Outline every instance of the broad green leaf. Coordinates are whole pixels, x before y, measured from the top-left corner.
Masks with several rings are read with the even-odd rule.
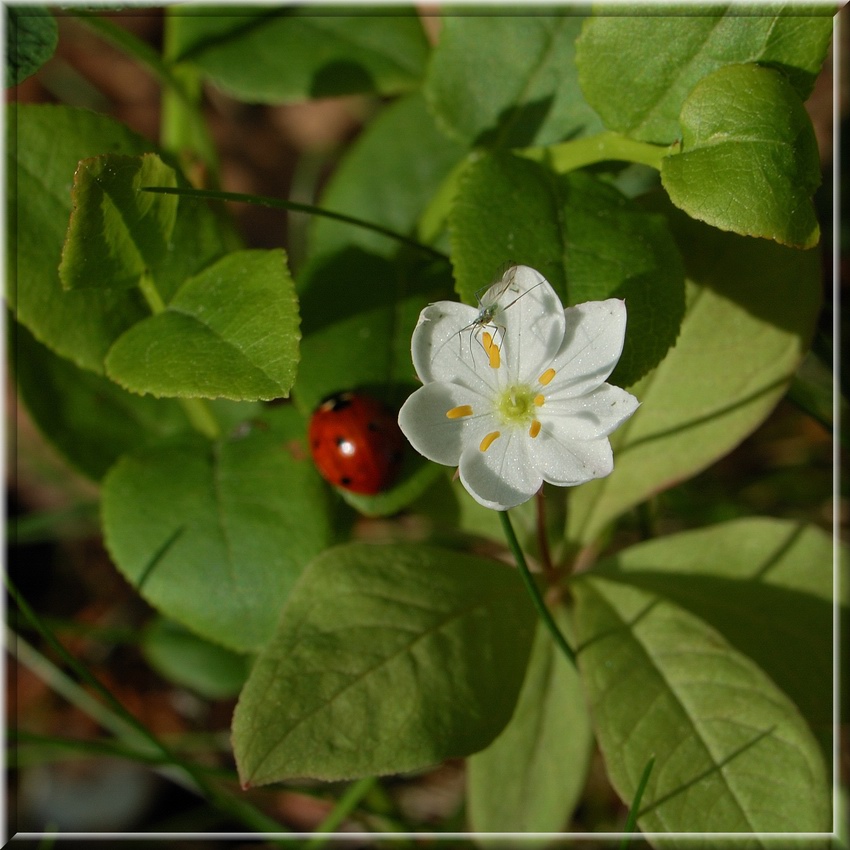
[[[473,753],[488,745],[509,721],[517,699],[532,643],[536,616],[516,572],[496,562],[421,545],[384,546],[354,544],[325,551],[307,569],[289,599],[275,637],[257,659],[236,710],[233,726],[234,750],[243,787],[306,776],[328,780],[404,772]]]
[[[447,266],[434,267],[418,262],[393,262],[355,248],[349,248],[332,255],[320,257],[301,273],[300,282],[304,288],[300,303],[303,337],[295,394],[298,404],[304,412],[312,410],[329,393],[353,389],[378,390],[378,395],[386,395],[388,386],[396,389],[389,401],[401,403],[398,393],[409,394],[416,385],[410,352],[410,339],[421,309],[427,304],[449,295],[451,284]]]
[[[295,392],[296,401],[307,412],[329,393],[358,387],[413,383],[415,378],[410,353],[410,338],[421,309],[429,302],[451,296],[450,264],[406,248],[400,252],[398,241],[336,222],[316,219],[310,235],[310,261],[299,275],[303,334],[302,355]],[[443,140],[419,95],[410,95],[383,111],[350,149],[331,180],[321,202],[324,207],[357,216],[407,235],[413,232],[420,214],[446,174],[463,154],[459,146]]]
[[[239,400],[272,399],[287,395],[294,379],[298,357],[299,321],[297,301],[283,250],[255,251],[233,252],[188,281],[178,291],[165,310],[136,324],[115,343],[105,361],[109,377],[133,392],[165,396],[224,398]]]
[[[808,345],[820,305],[820,266],[817,251],[802,252],[773,243],[720,232],[675,213],[671,218],[689,278],[688,308],[676,345],[654,371],[628,389],[643,403],[635,415],[612,435],[614,470],[609,477],[585,484],[571,492],[568,531],[572,540],[586,543],[597,537],[611,520],[652,495],[703,470],[737,445],[766,418],[786,389]]]
[[[313,7],[257,8],[215,6],[188,8],[175,17],[174,60],[194,64],[220,88],[242,100],[252,102],[277,102],[357,93],[394,94],[415,88],[423,74],[429,46],[420,22],[412,11],[385,7],[385,14],[360,14]]]
[[[648,542],[628,549],[599,565],[599,572],[609,579],[656,594],[688,611],[716,629],[738,651],[751,658],[796,705],[821,744],[825,759],[830,759],[833,749],[832,651],[833,647],[833,577],[838,565],[833,563],[832,540],[823,530],[793,522],[752,517]]]
[[[18,318],[42,343],[86,369],[102,373],[104,355],[116,337],[148,312],[136,292],[87,290],[64,292],[58,275],[61,253],[72,208],[70,190],[78,160],[105,152],[140,154],[153,146],[119,123],[87,111],[57,106],[7,106],[9,192],[7,202],[8,249],[7,258],[7,294]]]
[[[331,541],[332,533],[327,513],[326,491],[308,456],[303,424],[291,405],[271,410],[250,429],[211,445],[198,441],[141,450],[121,459],[105,478],[103,488],[103,523],[107,548],[120,571],[156,609],[208,639],[238,651],[256,650],[270,639],[288,592],[307,563]]]
[[[641,140],[668,144],[680,137],[679,116],[683,103],[697,83],[713,72],[729,64],[756,63],[783,71],[801,99],[807,98],[826,55],[832,31],[833,5],[807,6],[781,3],[753,7],[731,4],[697,7],[644,7],[642,12],[634,7],[605,7],[604,15],[587,21],[576,46],[576,62],[583,94],[608,127]]]
[[[194,691],[202,696],[212,700],[236,697],[248,676],[249,662],[246,656],[232,652],[218,645],[204,640],[177,624],[162,618],[155,618],[145,629],[142,635],[141,649],[147,661],[158,673],[171,682]]]
[[[86,110],[55,106],[28,105],[8,108],[8,162],[9,188],[7,204],[8,241],[7,264],[7,294],[18,318],[41,343],[82,367],[102,374],[104,357],[118,336],[150,313],[138,291],[122,289],[64,291],[57,273],[72,207],[71,200],[72,179],[80,160],[108,153],[136,155],[151,151],[154,146],[117,122]],[[174,247],[169,265],[159,276],[156,284],[163,298],[168,299],[183,280],[219,257],[233,242],[221,219],[204,204],[185,204],[180,209],[172,240]]]
[[[10,345],[14,370],[20,397],[39,429],[73,466],[94,480],[99,480],[120,456],[147,443],[187,431],[189,426],[186,417],[176,401],[145,398],[130,394],[108,379],[77,367],[67,360],[56,355],[36,341],[25,327],[16,323],[10,330]]]
[[[514,715],[505,729],[488,748],[472,756],[468,763],[468,810],[471,829],[476,833],[559,832],[565,829],[585,787],[593,743],[592,731],[578,672],[559,652],[548,630],[540,623],[537,628],[532,655]],[[560,614],[559,624],[564,630],[566,617]],[[492,838],[481,841],[484,846],[491,846]]]
[[[797,94],[781,73],[753,65],[733,65],[722,68],[701,81],[688,96],[681,113],[682,135],[681,152],[664,157],[661,168],[662,183],[674,204],[695,218],[721,229],[756,237],[769,238],[792,247],[809,248],[817,244],[820,232],[811,197],[820,180],[819,150],[810,118]]]
[[[507,154],[490,154],[473,161],[464,173],[450,216],[454,265],[458,291],[467,302],[494,280],[505,267],[519,262],[539,270],[559,293],[565,306],[612,297],[626,298],[629,324],[623,354],[612,381],[621,385],[632,383],[662,359],[676,338],[684,310],[683,271],[677,249],[664,220],[635,206],[614,188],[583,172],[555,175],[537,163]]]
[[[4,7],[6,51],[5,49],[5,84],[7,88],[18,85],[37,71],[54,54],[58,41],[58,29],[55,18],[46,7],[36,6],[18,6],[8,5]]]
[[[105,155],[81,161],[75,173],[72,194],[73,209],[59,269],[60,278],[67,289],[94,287],[107,289],[136,287],[147,277],[153,276],[168,253],[177,213],[178,196],[143,192],[141,188],[150,186],[177,187],[176,173],[155,154],[145,154],[140,157]]]
[[[817,742],[794,704],[752,660],[732,646],[714,627],[677,605],[655,594],[588,573],[573,584],[579,664],[607,773],[622,800],[630,802],[649,757],[656,758],[642,801],[638,824],[643,831],[685,833],[756,832],[788,833],[828,831],[831,823],[830,799],[825,766]],[[755,840],[751,846],[771,846]]]
[[[581,96],[574,59],[574,43],[584,18],[572,15],[558,15],[557,7],[552,7],[552,14],[541,15],[501,14],[444,16],[439,41],[430,64],[424,91],[434,114],[447,134],[466,145],[517,147],[548,144],[603,130],[600,119]]]
[[[418,219],[445,177],[464,155],[464,147],[446,139],[439,131],[427,109],[421,93],[414,93],[398,100],[383,110],[353,143],[340,162],[322,195],[321,205],[328,209],[345,213],[383,226],[405,235],[412,234]],[[379,234],[325,218],[315,217],[311,226],[308,250],[311,257],[328,254],[354,246],[388,259],[398,255],[400,243]]]

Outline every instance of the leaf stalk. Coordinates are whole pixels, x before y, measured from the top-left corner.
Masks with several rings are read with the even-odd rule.
[[[549,630],[559,648],[571,664],[576,667],[575,654],[552,616],[529,569],[523,552],[516,535],[507,510],[499,512],[499,517],[509,546],[515,558],[521,576],[541,619]]]

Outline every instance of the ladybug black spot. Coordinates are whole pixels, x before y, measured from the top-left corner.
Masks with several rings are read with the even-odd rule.
[[[342,436],[338,435],[334,438],[334,442],[337,447],[338,447],[342,446],[346,441],[346,439]]]
[[[343,476],[339,481],[340,485],[348,487],[352,482],[351,478],[347,476]]]
[[[369,431],[376,432],[381,432],[381,424],[373,420],[368,423],[367,428]]]

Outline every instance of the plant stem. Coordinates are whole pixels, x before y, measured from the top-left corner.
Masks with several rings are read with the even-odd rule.
[[[543,572],[547,580],[551,583],[558,577],[553,565],[548,540],[548,536],[546,527],[545,498],[542,488],[536,495],[536,522],[537,540],[540,560]]]
[[[575,666],[576,662],[575,655],[556,623],[551,613],[546,605],[527,564],[507,511],[499,511],[499,515],[506,538],[514,556],[521,576],[536,608],[540,617],[549,630],[557,644],[567,659]]]
[[[182,188],[183,187],[155,187],[149,186],[140,188],[145,191],[191,197],[253,204],[272,208],[297,211],[332,219],[375,232],[422,251],[447,263],[450,259],[442,252],[405,235],[374,223],[341,213],[308,204],[267,196],[211,190]]]
[[[374,777],[367,777],[356,782],[349,786],[339,800],[334,808],[316,830],[314,835],[303,846],[304,850],[315,850],[324,846],[330,838],[329,834],[334,832],[350,814],[375,785],[378,780]]]
[[[620,845],[620,850],[625,850],[629,842],[630,834],[634,831],[636,824],[641,800],[645,790],[655,762],[655,756],[650,758],[645,767],[637,788],[635,796],[630,809],[624,831],[624,836]]]
[[[520,151],[521,155],[536,161],[545,161],[555,172],[564,173],[595,163],[607,161],[622,161],[643,164],[660,171],[662,159],[671,153],[673,146],[665,147],[638,141],[610,131],[606,131],[595,135],[547,147],[530,148]]]
[[[203,399],[199,398],[180,398],[178,400],[191,424],[198,432],[212,440],[218,439],[222,433],[218,422]]]
[[[157,315],[165,311],[166,306],[157,288],[153,277],[148,273],[144,273],[139,280],[139,288],[152,314]]]
[[[162,136],[166,147],[173,141],[175,130],[171,119],[176,117],[184,131],[180,131],[180,141],[191,140],[193,150],[197,152],[215,176],[218,172],[218,161],[216,149],[199,107],[199,87],[196,92],[181,68],[173,68],[166,64],[156,51],[128,31],[98,13],[82,9],[73,10],[74,16],[101,36],[135,59],[152,73],[164,87],[163,98],[164,103]],[[173,40],[168,12],[166,13],[165,30],[166,51]]]

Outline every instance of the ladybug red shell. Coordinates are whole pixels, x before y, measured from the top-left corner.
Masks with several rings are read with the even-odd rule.
[[[312,415],[309,427],[309,442],[315,464],[321,475],[333,485],[356,493],[373,495],[388,489],[398,475],[404,453],[405,441],[392,411],[378,400],[362,393],[342,392],[326,398]]]

